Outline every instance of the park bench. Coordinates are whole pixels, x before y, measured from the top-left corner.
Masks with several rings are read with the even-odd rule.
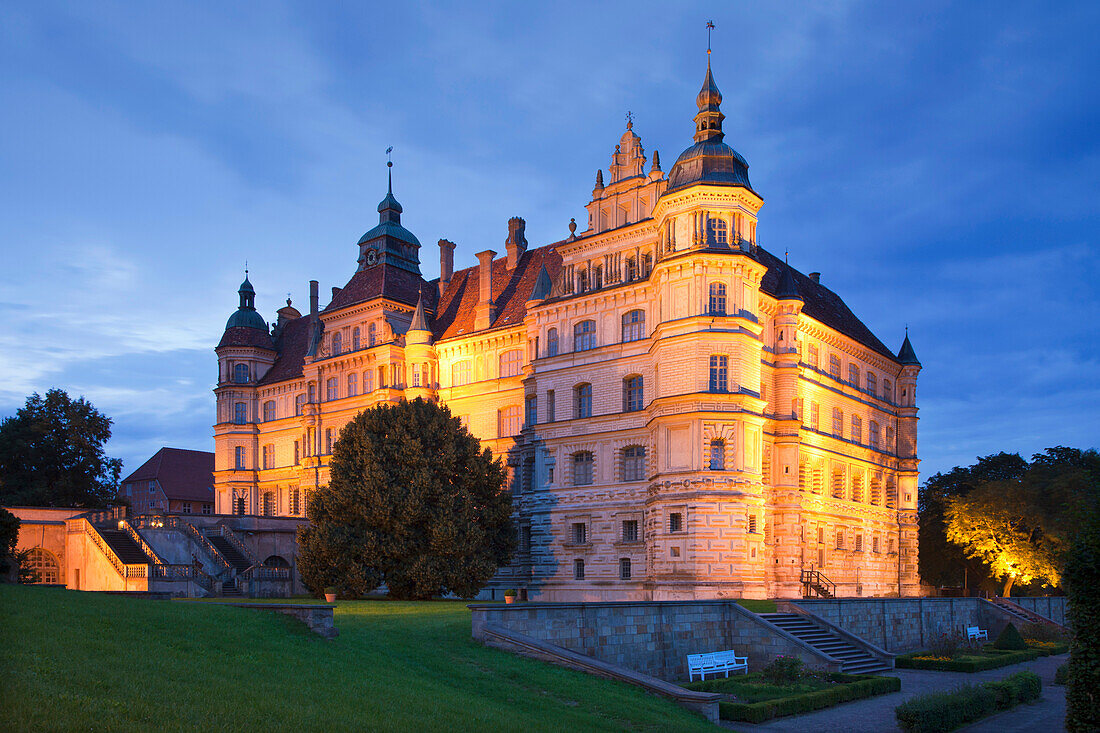
[[[705,675],[709,673],[724,673],[727,678],[730,671],[739,671],[748,674],[747,657],[736,656],[734,649],[718,652],[687,655],[689,676],[689,681],[693,681],[695,674],[700,674],[700,680],[705,679]]]
[[[988,641],[988,636],[987,631],[976,626],[972,626],[966,628],[967,638],[967,642],[979,639],[984,639]]]

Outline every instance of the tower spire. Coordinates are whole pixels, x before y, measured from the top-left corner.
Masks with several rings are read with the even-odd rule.
[[[389,146],[386,151],[387,157],[388,181],[388,194],[392,196],[392,169],[393,165],[391,157],[393,146]]]
[[[695,142],[701,142],[711,140],[718,142],[723,141],[722,123],[724,116],[720,109],[722,96],[713,78],[710,61],[711,49],[711,31],[715,27],[712,21],[708,21],[707,26],[708,37],[707,58],[707,68],[703,85],[697,97],[697,104],[699,111],[694,119],[696,125]]]

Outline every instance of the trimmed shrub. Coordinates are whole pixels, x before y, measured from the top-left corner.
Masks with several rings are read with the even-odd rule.
[[[1100,730],[1100,656],[1100,516],[1095,510],[1075,540],[1068,557],[1063,576],[1068,594],[1069,616],[1074,635],[1071,649],[1066,688],[1067,713],[1065,727],[1071,733]]]
[[[1054,683],[1056,685],[1066,685],[1068,680],[1069,663],[1064,663],[1058,667],[1055,674]]]
[[[1058,642],[1068,642],[1070,634],[1057,627],[1050,624],[1040,623],[1029,623],[1021,626],[1019,630],[1022,636],[1027,640]]]
[[[962,657],[954,659],[941,658],[931,659],[921,659],[928,654],[921,652],[903,655],[895,658],[895,667],[912,669],[946,671],[963,672],[970,673],[992,669],[1035,659],[1041,656],[1041,651],[1032,649],[1023,651],[1001,651],[982,657]]]
[[[912,733],[937,733],[949,731],[994,713],[1038,698],[1041,693],[1041,679],[1032,672],[1019,672],[1002,680],[988,682],[975,686],[964,686],[953,692],[934,693],[913,698],[895,709],[895,716],[901,729]]]
[[[1007,650],[1023,650],[1027,649],[1027,644],[1014,625],[1010,622],[1001,633],[993,644],[993,648]]]
[[[961,635],[955,631],[951,633],[943,633],[931,641],[929,648],[932,654],[938,657],[942,657],[953,658],[957,653],[959,648],[963,643]]]
[[[785,685],[795,683],[803,674],[803,663],[800,658],[791,656],[779,656],[760,671],[765,679],[775,685]]]
[[[773,718],[804,713],[834,706],[845,702],[901,690],[901,679],[894,677],[882,677],[834,673],[826,676],[830,681],[842,683],[830,688],[773,700],[749,704],[723,701],[719,703],[720,718],[724,720],[757,723],[761,723]]]

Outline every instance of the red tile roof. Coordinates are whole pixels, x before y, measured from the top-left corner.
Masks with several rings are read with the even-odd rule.
[[[123,480],[123,484],[138,481],[157,481],[168,500],[188,500],[210,502],[214,500],[213,482],[214,454],[209,452],[164,447],[140,467]]]
[[[270,350],[273,348],[272,340],[266,331],[256,328],[241,326],[236,326],[226,329],[219,343],[217,348],[228,346],[247,346],[263,348]]]
[[[311,331],[312,316],[306,315],[286,323],[276,341],[277,357],[271,369],[257,383],[261,385],[271,384],[303,376],[304,358],[309,346]]]
[[[325,311],[337,310],[378,297],[382,297],[415,306],[422,285],[424,281],[420,276],[400,268],[388,265],[380,265],[356,272],[344,287],[332,299]]]

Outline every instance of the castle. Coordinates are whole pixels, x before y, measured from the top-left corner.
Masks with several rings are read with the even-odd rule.
[[[797,597],[810,590],[844,596],[917,595],[917,376],[921,368],[907,337],[893,354],[813,272],[806,276],[757,244],[757,219],[763,200],[750,184],[746,160],[724,142],[722,100],[708,61],[705,81],[698,95],[694,140],[665,175],[655,151],[649,169],[641,140],[629,121],[605,175],[598,171],[585,229],[555,243],[529,248],[522,218],[510,219],[504,254],[481,250],[476,266],[454,271],[454,243],[439,239],[440,278],[428,282],[421,276],[418,238],[401,224],[402,208],[390,189],[378,207],[379,223],[359,239],[357,270],[322,309],[316,280],[311,283],[309,314],[303,315],[288,302],[271,328],[256,310],[254,288],[246,277],[217,351],[215,489],[217,514],[302,517],[310,491],[326,484],[332,447],[342,426],[369,405],[420,397],[441,402],[511,469],[520,550],[488,590],[517,587],[539,600],[651,600],[733,597]]]

